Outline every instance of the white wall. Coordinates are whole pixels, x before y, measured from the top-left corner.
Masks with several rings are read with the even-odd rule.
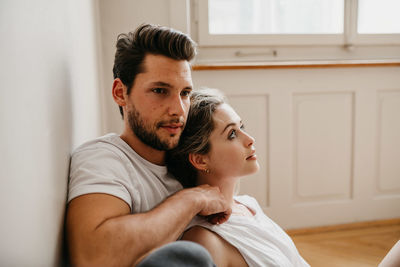
[[[79,1],[43,0],[31,1],[1,0],[0,5],[0,126],[0,214],[0,266],[60,266],[69,159],[71,149],[84,140],[98,136],[101,130],[99,108],[96,36],[95,24],[96,14],[96,6],[93,1]]]

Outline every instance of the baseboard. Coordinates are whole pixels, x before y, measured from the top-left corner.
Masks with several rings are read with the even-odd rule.
[[[396,218],[392,219],[380,220],[372,221],[360,222],[344,224],[332,225],[326,226],[312,227],[308,228],[292,229],[286,230],[287,234],[292,236],[293,235],[303,235],[321,233],[326,232],[341,231],[346,230],[359,229],[371,227],[377,227],[395,225],[399,225],[400,223],[400,218]]]

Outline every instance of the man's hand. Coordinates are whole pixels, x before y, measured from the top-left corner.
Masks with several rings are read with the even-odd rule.
[[[196,187],[192,189],[199,194],[199,198],[202,204],[200,212],[198,214],[206,217],[209,222],[215,224],[220,224],[226,222],[229,218],[232,212],[231,207],[231,203],[228,202],[220,191],[218,187],[213,187],[209,185],[205,184]]]

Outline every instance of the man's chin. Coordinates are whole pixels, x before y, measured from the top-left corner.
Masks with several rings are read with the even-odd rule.
[[[159,151],[166,151],[170,150],[174,148],[178,145],[179,139],[175,140],[175,139],[168,138],[164,138],[162,139],[158,136],[157,138],[149,139],[140,138],[143,143],[152,148]]]
[[[170,140],[165,141],[164,144],[166,144],[167,149],[165,149],[166,151],[169,150],[173,149],[177,147],[179,143],[179,137],[178,139]]]
[[[178,142],[175,142],[173,143],[169,145],[168,144],[168,149],[166,150],[171,150],[177,147],[178,146]]]

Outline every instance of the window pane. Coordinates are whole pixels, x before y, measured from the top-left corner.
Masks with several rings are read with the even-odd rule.
[[[343,33],[344,9],[344,0],[275,0],[208,0],[209,24],[209,33],[212,34],[338,34]]]
[[[400,33],[400,1],[396,0],[359,0],[358,15],[358,33],[371,34],[379,34]]]

